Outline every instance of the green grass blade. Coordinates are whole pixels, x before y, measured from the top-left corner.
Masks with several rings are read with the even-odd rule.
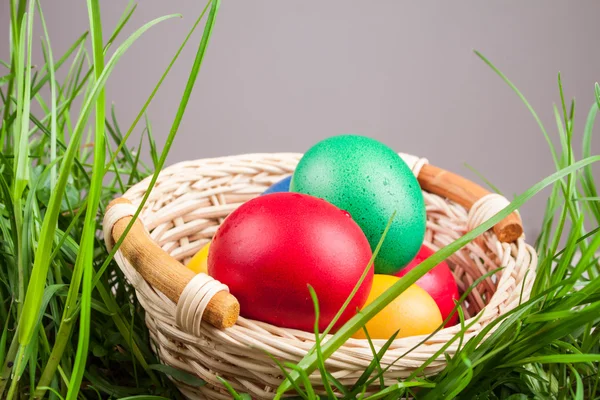
[[[88,355],[91,315],[92,277],[93,277],[92,266],[94,247],[94,239],[96,232],[96,217],[104,175],[105,149],[104,125],[105,121],[105,92],[103,87],[95,100],[95,143],[94,162],[86,212],[81,245],[74,270],[83,269],[83,284],[80,303],[80,323],[77,350],[71,378],[69,384],[66,400],[76,400],[80,390]],[[102,31],[99,0],[88,0],[87,4],[92,42],[95,80],[99,80],[103,72],[105,63],[104,59]],[[74,276],[80,275],[74,271]]]
[[[15,209],[12,203],[12,199],[9,186],[3,174],[0,172],[0,199],[2,199],[2,204],[9,210]],[[17,236],[18,231],[16,218],[15,213],[9,212],[7,213],[10,226],[10,230],[11,236],[6,236],[2,239],[12,241],[12,245],[13,247],[18,245],[19,240]]]
[[[552,274],[552,284],[555,284],[565,279],[570,265],[576,250],[578,234],[583,226],[583,217],[581,214],[579,219],[574,225],[577,229],[572,229],[569,235],[569,238],[567,242],[567,246],[564,254],[562,255],[557,267],[554,270]],[[558,296],[562,296],[560,292]],[[565,289],[563,286],[563,291]]]
[[[154,168],[156,168],[156,166],[158,162],[158,154],[156,149],[156,145],[152,132],[152,127],[150,122],[146,114],[145,113],[146,129],[148,138],[148,142],[150,147],[150,153]]]
[[[583,381],[580,374],[577,371],[577,370],[570,365],[568,365],[568,366],[572,373],[575,377],[576,381],[576,391],[573,395],[572,393],[572,398],[576,400],[584,400],[584,394]]]
[[[51,124],[50,128],[51,134],[50,163],[56,159],[57,124],[57,107],[56,82],[54,65],[52,49],[49,35],[47,29],[45,20],[40,2],[41,1],[37,0],[38,10],[45,38],[45,42],[43,46],[45,59],[50,76],[51,102]],[[51,173],[51,190],[53,189],[56,183],[56,166],[53,166]]]
[[[245,400],[228,382],[219,376],[216,376],[216,377],[226,389],[232,397],[235,400]]]
[[[26,358],[29,360],[29,371],[30,379],[29,383],[30,389],[30,395],[32,395],[33,389],[35,384],[36,372],[36,362],[38,358],[38,349],[39,341],[33,341],[30,347],[31,351]]]
[[[572,130],[572,125],[568,122],[572,120],[573,119],[569,119],[567,115],[567,110],[565,104],[564,94],[562,82],[560,73],[558,73],[558,85],[561,102],[561,105],[563,113],[564,123],[566,127],[566,132],[571,132]],[[568,152],[568,149],[566,145],[562,153]]]
[[[553,110],[554,114],[562,150],[562,155],[567,154],[568,152],[567,133],[566,135],[565,131],[558,108],[553,104]],[[560,166],[562,167],[566,166],[561,161]],[[564,104],[564,99],[562,99],[562,103]]]
[[[324,361],[321,350],[321,346],[319,330],[320,311],[317,296],[312,286],[308,285],[308,289],[314,306],[315,316],[314,330],[315,338],[315,345],[317,357],[317,365],[319,370],[321,374],[322,382],[325,388],[326,393],[330,399],[335,399],[335,396],[329,382],[328,375],[327,377]]]
[[[11,62],[9,66],[3,62],[3,65],[11,70],[13,77],[9,82],[6,96],[8,99],[16,88],[17,94],[21,92],[19,84],[22,81],[21,76],[23,58],[21,54],[21,23],[25,9],[25,2],[21,0],[18,5],[15,0],[11,0],[10,5],[10,15],[11,21],[10,25],[11,41]],[[9,143],[6,143],[6,137],[12,122],[9,118],[11,108],[8,102],[3,111],[2,127],[0,129],[0,153],[5,151],[4,147],[8,148]]]
[[[16,97],[16,122],[14,127],[13,160],[13,170],[15,174],[13,185],[13,202],[20,198],[26,184],[26,172],[28,152],[28,138],[26,134],[23,134],[23,122],[27,127],[28,111],[30,104],[30,96],[25,94],[26,88],[25,80],[31,82],[31,61],[27,60],[26,43],[27,38],[26,33],[26,24],[22,24],[18,41],[16,44],[18,52],[14,62],[17,76],[16,83],[17,94]],[[28,17],[24,14],[23,19]]]
[[[22,302],[25,297],[26,273],[29,269],[26,263],[28,257],[23,252],[23,235],[24,227],[22,211],[22,195],[28,182],[29,170],[29,149],[28,124],[30,110],[31,68],[32,61],[31,54],[34,9],[32,1],[29,5],[28,14],[24,15],[23,19],[27,18],[27,36],[25,36],[25,25],[21,26],[20,51],[19,57],[22,59],[16,64],[23,65],[24,83],[18,84],[18,92],[17,119],[18,123],[16,130],[14,161],[13,199],[14,213],[17,227],[18,249],[17,261],[19,278],[18,295],[19,300],[17,314],[22,312]],[[20,371],[25,362],[21,357],[15,361],[15,371]],[[18,379],[13,379],[9,393],[9,397],[15,386]],[[23,62],[25,55],[25,44],[27,61]],[[23,81],[21,77],[17,82]]]
[[[551,364],[557,364],[566,363],[571,364],[575,363],[600,362],[600,354],[561,354],[557,355],[538,356],[530,357],[518,360],[512,363],[501,365],[497,368],[502,368],[530,363]]]
[[[121,173],[119,172],[119,168],[115,167],[110,168],[115,174],[115,178],[119,186],[121,193],[125,192],[126,188],[121,178]],[[113,157],[113,153],[112,151],[109,143],[107,141],[106,145],[106,149],[108,152],[109,157]],[[130,181],[135,181],[134,177],[134,173],[130,174]],[[132,167],[132,169],[135,169],[135,163]],[[116,185],[112,184],[109,186],[113,187]]]
[[[142,151],[143,140],[144,134],[140,135],[140,139],[134,162],[131,167],[131,168],[137,172],[138,166],[139,164]],[[135,174],[131,174],[127,183],[128,187],[132,185],[135,180]],[[119,177],[119,173],[115,173],[116,177]],[[123,190],[122,193],[124,192]]]

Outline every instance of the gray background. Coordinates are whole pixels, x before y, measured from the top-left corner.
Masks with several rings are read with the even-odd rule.
[[[558,136],[551,105],[560,103],[556,75],[561,70],[567,98],[576,97],[578,104],[574,140],[580,142],[585,118],[593,99],[593,83],[600,79],[600,54],[597,50],[599,3],[594,1],[566,2],[529,1],[481,2],[328,1],[324,2],[278,1],[226,1],[222,4],[208,51],[186,114],[168,160],[168,165],[181,160],[250,152],[304,151],[317,141],[331,135],[354,133],[375,137],[399,151],[428,157],[432,163],[476,179],[464,164],[474,166],[511,198],[554,171],[548,148],[533,118],[517,97],[471,50],[480,50],[510,78],[533,104],[553,138]],[[143,0],[123,33],[128,34],[153,18],[170,13],[181,13],[184,18],[170,20],[152,29],[137,42],[119,64],[107,86],[107,99],[115,103],[121,126],[129,126],[204,5],[196,1]],[[160,148],[165,140],[177,108],[201,34],[199,29],[148,110]],[[42,0],[56,57],[62,53],[88,25],[85,1]],[[538,232],[545,200],[544,192],[521,209],[531,241]],[[102,2],[105,37],[109,36],[127,2],[108,0]],[[8,58],[8,0],[0,4],[0,57]],[[36,60],[41,61],[41,52],[36,44]],[[37,25],[34,35],[39,38],[43,33]],[[595,140],[595,153],[599,153],[599,140]]]

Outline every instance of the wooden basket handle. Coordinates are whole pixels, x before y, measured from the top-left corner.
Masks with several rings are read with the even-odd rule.
[[[476,202],[491,194],[492,193],[471,181],[460,176],[435,166],[428,164],[424,164],[421,169],[417,178],[423,190],[439,195],[455,202],[469,210],[471,209]],[[517,213],[513,212],[503,220],[494,226],[493,230],[500,241],[510,243],[515,241],[522,235],[523,231],[522,221]]]
[[[136,220],[119,248],[124,256],[148,283],[163,293],[171,300],[177,304],[184,290],[196,274],[171,256],[160,247],[156,243],[148,234],[145,228],[140,221]],[[239,302],[232,294],[223,290],[215,294],[206,306],[202,315],[202,321],[205,321],[218,328],[227,328],[233,326],[238,319],[240,308]],[[124,216],[114,223],[112,230],[112,237],[115,243],[119,240],[132,218],[131,216]],[[132,204],[128,199],[118,197],[109,204],[106,211],[117,204]]]

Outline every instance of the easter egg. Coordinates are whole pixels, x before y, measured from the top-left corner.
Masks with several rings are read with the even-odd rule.
[[[450,315],[455,305],[454,301],[460,298],[457,284],[453,274],[447,263],[443,261],[425,274],[415,283],[430,294],[436,303],[441,312],[443,321]],[[433,250],[425,245],[422,246],[416,257],[402,270],[395,276],[401,277],[435,253]],[[456,324],[458,320],[458,314],[456,311],[447,323],[446,327],[452,326]]]
[[[203,273],[208,274],[207,269],[207,262],[210,245],[210,241],[198,251],[186,266],[186,267],[190,269],[196,273]]]
[[[397,338],[428,334],[436,330],[443,322],[440,312],[435,302],[428,293],[417,285],[413,284],[385,307],[370,320],[365,325],[371,339],[389,339],[395,332],[399,330]],[[372,287],[367,300],[365,306],[371,303],[400,279],[396,276],[375,274],[373,280]],[[366,339],[364,330],[360,329],[352,337],[359,339]]]
[[[290,183],[291,179],[291,174],[290,176],[286,177],[272,185],[261,194],[263,195],[273,193],[284,192],[288,192],[289,190]]]
[[[312,286],[319,300],[320,316],[318,327],[321,331],[327,327],[357,284],[369,264],[372,254],[369,243],[361,229],[347,213],[324,200],[307,195],[287,192],[257,197],[244,203],[225,219],[213,237],[208,259],[208,271],[210,276],[227,285],[240,304],[240,316],[269,323],[281,327],[313,331],[315,320],[314,306],[308,287]],[[338,328],[356,313],[366,300],[371,286],[374,269],[371,265],[365,278],[334,328]]]
[[[408,166],[397,153],[379,141],[367,137],[355,135],[342,135],[326,139],[318,143],[306,152],[295,169],[290,186],[291,191],[310,195],[324,199],[342,209],[348,211],[357,222],[366,235],[373,251],[379,242],[390,218],[396,213],[389,230],[375,261],[375,272],[379,274],[394,274],[410,262],[417,253],[425,236],[426,214],[424,200],[419,183]]]

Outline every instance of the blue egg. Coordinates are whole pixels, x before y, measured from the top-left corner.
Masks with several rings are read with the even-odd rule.
[[[262,193],[262,195],[272,193],[285,192],[289,192],[290,183],[292,176],[289,176],[275,183]]]

